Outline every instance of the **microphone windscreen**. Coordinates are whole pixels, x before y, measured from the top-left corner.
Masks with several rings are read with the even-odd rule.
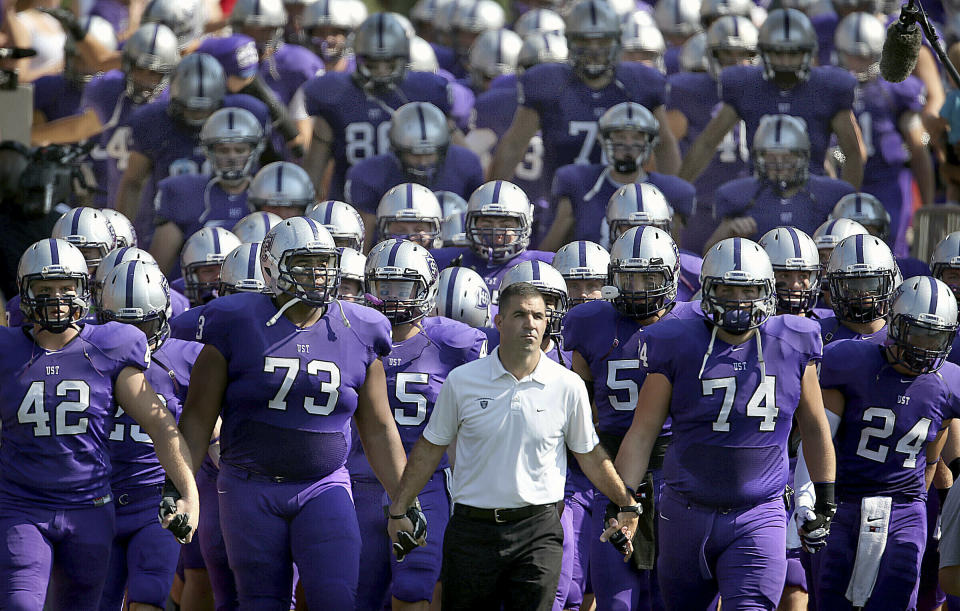
[[[917,63],[922,42],[922,35],[919,27],[915,24],[907,26],[896,20],[888,29],[883,46],[880,64],[880,72],[882,77],[889,82],[902,82],[912,73]]]

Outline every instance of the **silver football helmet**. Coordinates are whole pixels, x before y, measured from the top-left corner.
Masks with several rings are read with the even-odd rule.
[[[592,299],[585,296],[590,290],[582,285],[592,283],[601,283],[606,281],[610,262],[610,254],[601,246],[593,242],[581,240],[569,243],[558,249],[552,262],[553,267],[558,270],[566,282],[569,306],[574,306]]]
[[[278,47],[282,40],[284,29],[288,21],[288,16],[282,0],[237,0],[229,16],[229,22],[235,33],[244,33],[255,39],[258,49],[261,54],[269,50],[274,50]]]
[[[752,62],[756,58],[758,46],[758,31],[756,27],[748,17],[729,15],[715,20],[707,31],[706,37],[708,69],[717,80],[722,69],[731,65],[736,65],[748,57]]]
[[[700,8],[700,19],[701,23],[704,28],[710,28],[713,23],[720,18],[725,16],[750,17],[755,4],[749,0],[702,0]]]
[[[624,232],[611,247],[607,278],[608,285],[604,290],[604,297],[609,296],[615,306],[623,315],[639,320],[646,319],[674,303],[676,299],[680,268],[678,248],[669,233],[653,226],[635,226]]]
[[[255,116],[248,110],[236,107],[225,107],[216,111],[206,120],[200,132],[200,143],[211,166],[213,173],[218,179],[230,182],[236,182],[249,177],[264,147],[263,129]],[[249,144],[249,153],[238,155],[228,150],[229,154],[217,153],[218,144]]]
[[[238,246],[228,253],[222,263],[218,291],[218,296],[223,296],[239,292],[251,292],[267,294],[272,294],[265,282],[260,264],[260,242],[246,242]]]
[[[884,25],[876,16],[866,13],[852,13],[843,18],[837,26],[834,36],[834,47],[837,54],[837,61],[840,66],[854,73],[859,82],[866,82],[877,78],[880,69],[879,64],[884,42],[886,38],[886,33]],[[865,66],[855,65],[865,61],[869,62]]]
[[[472,269],[463,267],[448,267],[441,272],[438,280],[437,314],[466,324],[475,328],[489,327],[491,322],[489,307],[491,299],[489,289],[486,283],[480,275]]]
[[[125,76],[125,95],[135,104],[141,104],[152,101],[167,87],[169,80],[180,60],[180,55],[176,35],[167,26],[157,23],[142,24],[125,43],[121,56],[121,66]],[[149,70],[161,76],[158,83],[138,81],[134,74],[135,69]]]
[[[166,278],[158,266],[139,260],[132,260],[123,263],[113,269],[103,282],[97,316],[101,324],[111,321],[137,325],[146,334],[149,346],[152,351],[158,350],[170,334],[168,320],[172,313],[170,302],[170,289]]]
[[[521,71],[542,63],[566,63],[569,55],[566,38],[561,35],[549,33],[534,33],[525,37],[517,58],[517,70]]]
[[[445,217],[441,225],[441,241],[443,247],[469,247],[470,244],[466,236],[464,221],[465,217],[465,213],[453,213]]]
[[[377,224],[379,236],[384,239],[388,238],[409,240],[431,249],[439,235],[443,216],[442,210],[436,196],[427,187],[414,183],[405,183],[392,188],[381,198],[377,210]],[[410,232],[398,232],[393,223],[414,223],[426,225],[419,228],[409,227]]]
[[[848,237],[839,243],[832,252],[827,266],[825,278],[828,285],[833,308],[839,320],[857,323],[867,323],[887,316],[894,291],[902,280],[898,266],[889,247],[881,240],[875,236],[859,234]]]
[[[288,162],[279,161],[271,163],[264,167],[257,173],[252,181],[248,190],[248,202],[260,211],[263,207],[292,208],[298,209],[302,214],[309,205],[313,204],[316,200],[313,184],[308,174],[298,165]]]
[[[258,211],[247,215],[238,221],[231,230],[242,243],[261,242],[271,228],[282,220],[278,215],[268,212],[262,211]]]
[[[531,34],[544,34],[549,33],[564,36],[566,25],[563,19],[559,14],[552,10],[544,8],[537,8],[528,11],[519,17],[513,25],[513,31],[517,33],[521,38],[525,38]]]
[[[946,270],[960,270],[960,230],[949,234],[942,239],[935,247],[930,260],[930,265],[932,276],[948,284],[960,300],[960,284],[947,282],[943,277]]]
[[[840,218],[826,221],[820,225],[812,236],[820,254],[821,266],[825,270],[830,255],[835,247],[846,238],[853,235],[865,235],[869,233],[864,227],[855,221]]]
[[[700,19],[700,0],[661,0],[655,4],[654,19],[660,31],[665,37],[680,40],[684,40],[701,30]]]
[[[835,205],[829,217],[831,219],[845,218],[856,221],[870,233],[886,241],[889,236],[891,218],[889,213],[879,199],[868,193],[857,192],[843,196]]]
[[[609,230],[609,238],[613,244],[628,228],[639,226],[652,226],[663,230],[669,234],[672,226],[673,211],[662,192],[655,186],[649,183],[635,183],[620,187],[611,197],[608,203],[606,215],[606,220]]]
[[[659,138],[660,126],[658,121],[649,110],[640,104],[633,102],[622,102],[611,107],[598,119],[598,134],[602,148],[607,158],[617,171],[623,173],[632,173],[645,164],[650,157]],[[638,134],[640,139],[639,143],[618,141],[612,135],[621,132],[632,132]]]
[[[803,12],[790,8],[772,10],[760,29],[758,40],[758,49],[764,68],[764,76],[768,79],[774,79],[779,75],[795,81],[804,81],[809,78],[811,67],[817,52],[817,36],[810,20]],[[796,63],[786,64],[778,64],[773,61],[772,54],[794,54],[798,56]]]
[[[950,354],[958,326],[958,305],[949,286],[941,281],[929,276],[915,276],[904,281],[896,290],[893,297],[888,325],[888,339],[893,343],[889,352],[898,363],[919,375],[938,371]]]
[[[89,297],[87,264],[82,253],[66,240],[51,238],[37,241],[29,247],[20,258],[17,273],[17,281],[20,297],[20,308],[26,320],[54,333],[59,333],[87,315]],[[76,290],[74,294],[60,294],[52,296],[44,291],[34,291],[33,281],[67,279],[76,281]]]
[[[449,3],[452,0],[417,0],[410,10],[410,18],[419,32],[425,24],[428,28],[433,27],[433,23],[441,7]]]
[[[363,21],[355,30],[352,45],[357,63],[355,77],[363,88],[370,90],[378,90],[391,89],[399,86],[404,77],[410,54],[409,46],[409,38],[403,25],[394,15],[387,13],[375,13]],[[371,62],[391,62],[392,66],[388,74],[374,73],[371,69]]]
[[[325,227],[330,233],[338,247],[351,249],[362,252],[364,243],[365,229],[362,218],[353,206],[344,202],[335,200],[326,200],[312,205],[306,210],[304,216],[311,218]]]
[[[709,69],[709,65],[707,53],[707,33],[701,32],[689,38],[684,44],[681,50],[680,57],[680,69],[684,72],[707,72]]]
[[[293,217],[282,221],[270,230],[262,242],[260,260],[263,276],[271,293],[277,296],[284,294],[315,307],[322,307],[336,299],[340,276],[340,252],[328,231],[313,219],[302,217]],[[305,259],[309,257],[309,265],[291,263],[290,258]]]
[[[418,36],[410,38],[410,56],[407,69],[414,72],[426,72],[436,74],[439,70],[439,63],[433,48],[426,40]]]
[[[92,278],[91,287],[91,304],[96,312],[101,308],[101,290],[106,279],[115,268],[124,263],[131,261],[139,261],[149,265],[157,265],[153,256],[147,251],[134,247],[118,247],[105,255]]]
[[[435,191],[434,194],[437,198],[438,202],[441,206],[445,218],[452,214],[458,213],[465,214],[468,206],[467,201],[462,198],[459,194],[449,191]]]
[[[810,142],[805,121],[801,118],[789,115],[765,115],[761,119],[753,140],[753,153],[756,172],[760,179],[769,182],[778,193],[805,184],[809,175]]]
[[[327,62],[336,62],[347,52],[347,36],[368,17],[367,6],[358,0],[318,0],[307,5],[300,18],[300,24],[306,34],[309,45],[315,53]],[[339,37],[330,33],[335,32]]]
[[[184,292],[193,306],[205,303],[217,296],[215,292],[220,285],[220,268],[227,254],[241,244],[240,240],[231,232],[221,227],[205,227],[188,237],[181,250],[180,263],[184,281]]]
[[[469,50],[468,63],[473,88],[477,91],[485,91],[489,86],[489,82],[498,76],[515,73],[517,69],[520,50],[523,45],[523,40],[514,32],[504,29],[486,30],[478,36]]]
[[[355,303],[365,304],[364,289],[366,256],[357,251],[350,248],[342,248],[341,252],[340,267],[340,282],[338,292],[338,299]],[[356,283],[354,292],[347,292],[354,288],[350,283]]]
[[[81,86],[91,81],[98,71],[77,63],[80,54],[76,46],[76,40],[68,33],[64,44],[63,75],[66,80],[75,84]],[[86,34],[85,38],[94,40],[105,49],[111,52],[117,51],[118,45],[115,31],[110,23],[104,18],[95,15],[91,15],[80,19],[80,26]]]
[[[506,181],[497,180],[488,182],[476,189],[470,197],[464,222],[467,240],[475,253],[494,263],[501,263],[526,250],[529,245],[532,232],[533,218],[533,206],[521,188],[514,184]]]
[[[177,38],[179,50],[182,50],[201,35],[204,24],[202,22],[202,8],[197,0],[151,0],[144,9],[140,20],[141,24],[160,23],[170,28]]]
[[[742,333],[761,325],[776,312],[777,301],[775,289],[775,275],[769,258],[761,246],[749,239],[736,237],[723,240],[711,247],[704,258],[700,275],[702,290],[701,308],[709,321],[716,326],[732,333]],[[722,298],[716,289],[721,286],[757,287],[757,295],[753,297],[742,296],[738,299]]]
[[[804,232],[793,227],[778,227],[769,231],[760,238],[759,243],[769,257],[775,273],[776,282],[775,286],[779,312],[801,315],[811,310],[819,299],[821,268],[819,254],[816,245],[811,237]],[[792,288],[797,284],[801,288]]]
[[[501,5],[493,0],[476,0],[475,2],[459,4],[457,10],[453,13],[451,24],[454,41],[453,47],[459,57],[466,57],[479,35],[487,31],[501,29],[506,25],[506,18],[504,10]]]
[[[429,184],[433,182],[443,164],[446,153],[450,143],[450,129],[445,115],[440,109],[428,102],[411,102],[400,107],[392,114],[388,136],[391,148],[399,161],[405,175],[409,180],[421,184]],[[437,155],[435,162],[413,163],[410,157],[422,155]]]
[[[170,98],[168,110],[173,117],[190,127],[199,129],[215,110],[220,108],[226,93],[226,76],[221,64],[213,56],[203,53],[195,53],[187,56],[178,64],[170,83]]]
[[[402,239],[388,239],[376,245],[368,254],[365,267],[365,284],[367,304],[380,311],[395,325],[413,323],[428,315],[435,308],[439,274],[437,265],[429,251],[421,245]]]
[[[565,19],[570,61],[576,74],[582,79],[596,79],[611,73],[615,70],[620,49],[620,23],[619,16],[611,6],[603,0],[579,0],[570,10]],[[592,40],[602,41],[598,46],[591,45]]]
[[[560,334],[562,321],[568,309],[566,283],[561,273],[549,264],[538,260],[530,260],[521,263],[508,270],[501,280],[499,290],[501,294],[509,285],[524,282],[534,285],[544,297],[548,319],[547,333],[555,336]]]
[[[116,244],[118,248],[128,246],[136,247],[138,244],[138,237],[135,228],[129,219],[124,215],[118,211],[110,208],[99,209],[107,218],[114,230],[116,237]]]
[[[117,246],[115,230],[104,213],[98,209],[87,207],[79,207],[70,210],[62,215],[54,225],[51,234],[52,238],[64,240],[77,247],[86,259],[91,274],[95,272],[103,257]]]
[[[623,24],[621,32],[621,44],[624,61],[638,61],[656,68],[662,73],[666,72],[664,61],[664,56],[666,52],[666,43],[662,34],[655,25],[643,24],[629,21]]]

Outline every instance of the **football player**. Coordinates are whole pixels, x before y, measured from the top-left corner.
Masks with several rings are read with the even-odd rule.
[[[228,254],[241,244],[238,238],[231,232],[221,227],[207,227],[197,231],[185,241],[180,257],[180,270],[183,276],[174,281],[173,285],[187,296],[192,306],[203,305],[217,296],[216,292],[220,284],[221,265]]]
[[[0,496],[3,500],[0,516],[0,572],[6,577],[0,585],[0,607],[37,610],[47,602],[54,608],[96,610],[108,571],[115,526],[108,442],[117,405],[121,405],[150,441],[167,479],[162,493],[152,489],[154,502],[163,497],[160,514],[164,526],[173,526],[175,536],[189,542],[198,524],[198,499],[188,451],[171,412],[162,404],[144,374],[152,360],[144,332],[132,326],[115,323],[84,325],[80,321],[86,314],[89,296],[87,263],[78,249],[64,240],[48,239],[33,244],[21,257],[18,275],[26,327],[0,329],[3,358],[0,375],[7,385],[1,413],[4,441],[0,449]]]
[[[338,247],[352,249],[358,252],[363,252],[365,241],[365,224],[360,214],[349,204],[334,200],[327,200],[313,204],[307,208],[304,216],[311,218],[325,227],[330,233]]]
[[[809,235],[793,227],[776,227],[765,234],[758,243],[764,249],[770,260],[774,271],[777,302],[777,314],[792,314],[816,319],[823,315],[829,315],[829,310],[817,312],[815,307],[820,296],[820,288],[822,272],[819,255],[815,242]]]
[[[606,283],[610,254],[601,246],[593,242],[585,241],[577,241],[569,243],[558,249],[552,263],[553,267],[560,272],[565,281],[568,297],[568,302],[571,307],[585,302],[602,298],[601,289]]]
[[[805,232],[813,232],[827,217],[835,204],[841,197],[855,191],[851,185],[843,181],[809,173],[808,161],[810,156],[810,141],[807,126],[801,118],[788,115],[770,115],[762,119],[753,139],[755,177],[736,179],[724,184],[716,192],[715,217],[721,222],[707,241],[708,246],[732,236],[752,238],[761,236],[773,228],[783,225],[795,227]]]
[[[424,186],[413,183],[405,183],[392,188],[381,199],[377,209],[376,224],[377,232],[382,239],[405,239],[415,242],[428,249],[432,248],[439,243],[440,232],[442,220],[442,209],[434,193]]]
[[[365,298],[364,283],[366,258],[361,252],[350,248],[341,248],[340,273],[340,283],[338,291],[338,299],[365,305]]]
[[[303,85],[293,106],[303,105],[303,110],[294,110],[293,115],[302,121],[308,117],[312,118],[312,141],[305,164],[318,192],[325,198],[342,200],[347,170],[357,162],[388,151],[390,144],[387,134],[390,118],[394,110],[411,101],[429,102],[447,114],[450,109],[447,81],[438,75],[421,72],[407,72],[409,57],[409,37],[402,24],[392,13],[377,13],[369,17],[355,30],[353,47],[358,63],[353,73],[333,72],[314,78]],[[328,189],[322,184],[329,160],[335,164]]]
[[[176,275],[175,263],[186,236],[190,236],[205,227],[219,226],[229,230],[237,221],[251,212],[253,207],[247,202],[247,192],[254,170],[264,146],[263,130],[255,116],[242,108],[227,107],[214,112],[206,121],[200,133],[200,143],[204,150],[212,174],[187,174],[168,177],[160,181],[154,204],[155,239],[150,250],[162,268]]]
[[[671,418],[672,441],[663,460],[664,485],[658,512],[660,545],[657,566],[660,586],[668,609],[706,608],[719,593],[725,605],[740,608],[775,609],[782,593],[786,574],[784,488],[787,477],[787,444],[795,412],[807,453],[818,496],[812,515],[802,524],[808,533],[820,528],[827,530],[832,516],[835,458],[817,379],[817,364],[822,352],[817,323],[795,316],[776,316],[775,273],[762,247],[744,238],[730,238],[712,247],[705,257],[701,277],[703,288],[702,315],[655,324],[641,332],[639,353],[645,378],[638,394],[632,423],[619,450],[616,466],[632,485],[641,482],[665,419]]]
[[[389,239],[376,245],[366,258],[365,279],[367,305],[381,312],[390,320],[393,346],[384,368],[390,405],[405,450],[409,451],[425,427],[440,389],[450,370],[462,364],[486,355],[486,339],[481,332],[457,321],[430,315],[434,311],[439,271],[426,248],[405,240]],[[383,536],[388,523],[384,511],[384,489],[373,473],[358,439],[354,439],[348,464],[363,546],[360,558],[361,572],[356,609],[383,609],[388,592],[395,609],[426,608],[433,599],[440,574],[443,534],[452,509],[446,492],[450,463],[443,458],[430,481],[418,497],[420,506],[427,518],[427,544],[400,563],[391,553],[389,540]]]
[[[596,141],[597,119],[604,111],[621,102],[635,102],[648,108],[662,124],[667,124],[663,106],[665,101],[665,77],[655,69],[637,63],[617,63],[620,47],[620,20],[610,5],[600,0],[581,0],[572,7],[566,18],[566,33],[570,55],[570,64],[545,63],[535,66],[521,74],[518,95],[518,107],[510,127],[501,139],[489,171],[490,178],[510,179],[535,133],[541,129],[544,145],[544,170],[547,176],[553,175],[559,167],[572,163],[585,164],[600,161],[600,151]],[[658,170],[666,174],[676,173],[680,159],[675,138],[668,130],[664,130],[654,150]]]
[[[646,352],[639,351],[641,331],[665,319],[694,316],[696,305],[677,300],[681,259],[675,243],[666,231],[651,225],[628,228],[612,245],[607,280],[612,301],[593,300],[572,308],[563,322],[563,347],[573,351],[573,370],[583,378],[592,396],[599,422],[597,429],[601,441],[608,453],[614,456],[630,423],[645,370],[639,367],[647,358]],[[660,604],[648,563],[642,572],[623,564],[620,552],[599,540],[607,499],[581,478],[575,478],[567,487],[576,491],[566,499],[567,510],[573,512],[579,561],[574,570],[574,586],[568,594],[568,602],[583,596],[587,568],[599,608],[624,610],[657,608]],[[652,499],[658,493],[663,453],[669,442],[670,429],[668,425],[657,445],[650,466],[653,478],[646,490],[644,510],[653,529]]]
[[[222,495],[221,526],[242,609],[262,604],[290,608],[294,561],[297,565],[308,607],[354,608],[361,544],[345,461],[350,442],[346,436],[355,424],[371,467],[389,495],[395,494],[406,457],[390,411],[381,359],[389,354],[392,344],[390,322],[378,311],[336,299],[340,254],[329,232],[310,218],[285,219],[268,233],[261,246],[262,273],[273,295],[242,293],[219,298],[206,305],[196,333],[204,345],[192,374],[205,383],[191,386],[180,424],[198,467],[221,408],[223,445],[217,488]]]
[[[110,556],[110,567],[100,604],[101,608],[121,608],[124,600],[148,609],[165,608],[181,547],[161,529],[155,518],[165,474],[148,437],[137,422],[118,403],[109,439],[111,466],[111,491],[116,501],[116,531]],[[146,334],[151,361],[144,375],[170,414],[178,420],[190,378],[190,371],[202,345],[169,337],[168,317],[171,307],[169,286],[159,267],[147,260],[129,260],[113,268],[101,286],[98,319],[102,324],[114,321],[135,326]]]
[[[240,240],[242,243],[261,242],[262,240],[272,227],[281,221],[281,217],[271,212],[258,211],[249,214],[238,221],[231,230]]]
[[[823,175],[825,157],[831,133],[836,135],[838,144],[844,156],[843,177],[850,185],[859,186],[863,178],[863,167],[866,157],[864,144],[853,111],[855,80],[847,71],[831,66],[813,66],[817,46],[816,35],[809,19],[799,11],[787,8],[771,11],[759,32],[758,47],[763,66],[731,66],[719,76],[723,104],[685,155],[679,177],[694,181],[708,165],[726,134],[742,119],[746,122],[747,142],[753,142],[763,116],[779,113],[797,116],[805,121],[811,146],[808,162],[810,172]]]
[[[489,306],[491,301],[489,290],[485,281],[473,270],[463,267],[449,267],[441,271],[438,282],[437,315],[462,322],[472,327],[481,329],[490,327],[491,319]]]
[[[366,6],[358,0],[327,0],[329,1],[311,3],[306,7],[300,22],[306,36],[306,44],[323,62],[323,72],[340,72],[349,73],[354,71],[356,67],[355,58],[348,45],[348,37],[368,16]]]
[[[255,210],[273,214],[283,219],[304,215],[308,207],[316,203],[315,191],[309,176],[300,166],[289,162],[277,161],[263,167],[254,177],[248,191],[248,201]]]

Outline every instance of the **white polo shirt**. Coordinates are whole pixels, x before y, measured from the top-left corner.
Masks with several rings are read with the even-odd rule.
[[[512,508],[556,502],[563,498],[566,473],[566,447],[577,453],[589,453],[598,443],[586,388],[578,375],[552,360],[541,351],[539,362],[533,373],[519,381],[502,366],[498,347],[488,356],[460,366],[451,371],[442,387],[428,424],[423,433],[426,440],[437,445],[448,445],[456,439],[456,462],[451,487],[454,502],[481,508]]]

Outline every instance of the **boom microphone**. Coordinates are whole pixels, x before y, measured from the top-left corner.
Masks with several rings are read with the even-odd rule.
[[[37,56],[37,51],[31,48],[18,48],[14,47],[12,48],[0,48],[0,59],[19,59]]]
[[[909,4],[902,6],[900,18],[889,26],[883,46],[880,64],[880,72],[882,77],[889,82],[902,82],[912,73],[917,63],[922,42],[922,35],[918,22],[919,10],[914,5],[914,0],[910,0]]]

